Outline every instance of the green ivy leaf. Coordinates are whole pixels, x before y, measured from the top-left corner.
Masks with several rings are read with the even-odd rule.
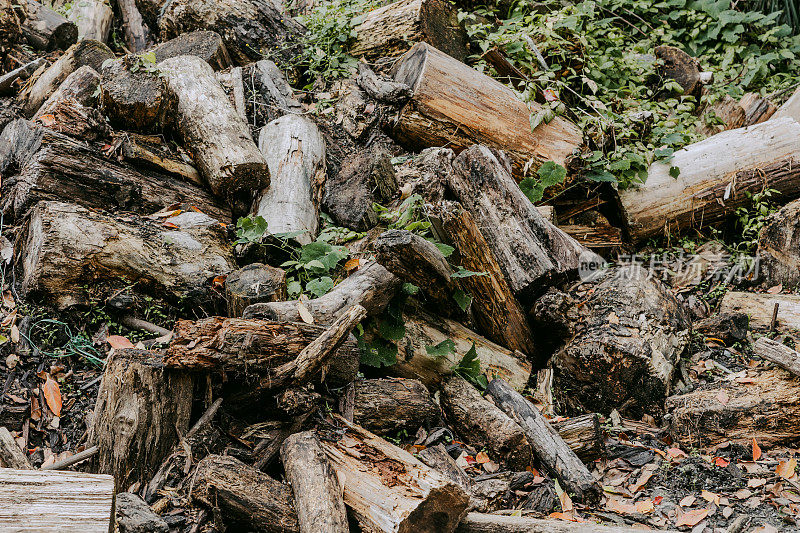
[[[267,221],[262,216],[250,217],[240,217],[237,222],[237,238],[239,243],[251,243],[259,241],[267,231],[268,227]]]
[[[463,312],[467,312],[468,309],[473,301],[473,297],[469,294],[460,289],[456,289],[453,293],[453,298],[459,307]]]
[[[381,339],[376,339],[368,343],[363,340],[361,336],[358,343],[361,350],[361,363],[367,366],[378,368],[382,367],[391,366],[397,362],[397,357],[398,349],[395,344],[384,341]]]
[[[322,277],[310,280],[306,285],[306,290],[316,297],[320,297],[326,294],[334,287],[334,283],[333,279],[327,276]]]
[[[455,352],[455,344],[453,340],[448,338],[436,345],[426,345],[426,352],[430,355],[438,358],[442,357],[446,357],[451,354]]]
[[[671,177],[676,178],[680,175],[680,168],[676,166],[671,166],[669,170],[669,173]]]
[[[454,367],[453,372],[459,375],[472,383],[477,387],[482,390],[487,387],[488,381],[485,375],[481,372],[480,363],[474,342],[471,347],[458,364]]]
[[[394,320],[388,319],[384,319],[379,322],[378,331],[382,338],[392,341],[399,342],[404,338],[406,332],[405,323]]]
[[[566,177],[567,171],[563,166],[552,161],[547,161],[541,165],[537,173],[541,181],[542,185],[546,188],[555,185],[563,183]]]
[[[477,272],[466,269],[465,270],[462,266],[458,266],[456,271],[452,273],[450,277],[454,279],[466,278],[476,276],[489,276],[488,272],[485,271],[481,272]]]

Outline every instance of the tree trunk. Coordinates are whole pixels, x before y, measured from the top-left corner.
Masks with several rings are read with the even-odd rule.
[[[760,337],[753,345],[754,354],[773,363],[800,378],[800,353],[782,344],[767,337]]]
[[[313,430],[292,435],[283,442],[280,453],[288,481],[291,486],[298,517],[299,529],[301,533],[347,533],[349,529],[345,506],[342,496],[342,490],[335,472],[326,457],[319,440]]]
[[[425,42],[460,61],[464,60],[468,54],[466,33],[459,22],[456,11],[447,3],[440,0],[399,0],[367,13],[359,24],[354,27],[356,38],[350,50],[351,54],[357,57],[363,56],[371,60],[399,56],[407,52],[412,43]]]
[[[197,30],[214,30],[222,36],[232,60],[241,67],[267,56],[274,56],[283,67],[288,66],[299,51],[300,36],[305,32],[305,28],[293,19],[285,16],[268,0],[172,0],[163,9],[158,22],[162,39],[169,39],[184,33]]]
[[[418,428],[435,424],[439,418],[439,409],[425,386],[419,380],[398,378],[384,378],[382,379],[360,379],[352,382],[340,398],[340,411],[345,418],[379,435],[393,435],[401,430],[405,430],[412,435]]]
[[[285,485],[232,457],[214,455],[210,455],[199,462],[191,487],[191,495],[193,499],[213,509],[220,509],[222,514],[236,523],[244,524],[250,529],[271,533],[300,532],[297,517],[293,504],[291,490]]]
[[[783,199],[793,199],[800,194],[800,124],[793,120],[786,118],[782,120],[771,120],[755,126],[727,131],[677,151],[668,163],[653,163],[649,168],[647,181],[640,187],[626,189],[620,192],[619,199],[632,240],[639,241],[664,233],[675,235],[690,227],[700,227],[719,221],[739,207],[750,204],[750,200],[746,193],[759,192],[765,188],[776,189]],[[671,167],[676,167],[681,171],[677,178],[670,175]]]
[[[323,441],[322,446],[338,477],[343,480],[344,500],[361,527],[364,531],[394,533],[448,533],[453,532],[467,509],[468,497],[461,488],[424,464],[407,452],[367,431],[336,416],[335,420],[346,427],[344,435],[338,442]]]
[[[106,533],[113,531],[114,515],[114,481],[111,476],[62,471],[45,471],[0,469],[0,531],[56,531],[66,533]]]
[[[740,312],[748,314],[750,329],[772,327],[773,316],[776,304],[778,308],[775,323],[776,329],[789,331],[800,329],[800,295],[776,295],[760,293],[736,292],[732,291],[726,293],[720,304],[720,313],[731,313]]]
[[[33,469],[27,457],[19,447],[7,428],[0,426],[0,468],[24,469],[31,470]]]
[[[739,103],[745,111],[745,117],[744,126],[751,126],[766,121],[775,114],[777,108],[773,103],[757,94],[750,92],[743,95]]]
[[[453,428],[476,449],[486,449],[491,459],[504,462],[510,470],[522,471],[531,465],[532,452],[531,447],[521,427],[493,403],[484,398],[477,389],[460,376],[453,375],[442,384],[440,402]]]
[[[310,119],[300,115],[286,115],[262,127],[258,145],[269,167],[270,185],[257,196],[252,209],[253,216],[261,216],[266,220],[270,234],[289,233],[299,244],[308,244],[317,237],[320,199],[325,178],[325,141],[317,126]]]
[[[283,301],[287,299],[286,275],[285,270],[258,263],[252,263],[228,275],[225,281],[225,292],[227,303],[228,315],[232,317],[241,317],[246,307],[257,303],[266,302]]]
[[[190,55],[199,57],[205,61],[217,72],[233,65],[222,38],[216,31],[195,31],[182,34],[151,49],[158,63],[171,58],[183,55]]]
[[[642,529],[634,527],[606,526],[590,523],[572,522],[552,519],[548,520],[542,519],[503,515],[476,513],[469,513],[461,523],[455,533],[639,533]]]
[[[70,99],[85,107],[94,107],[97,102],[97,90],[100,83],[100,76],[91,66],[85,65],[72,72],[59,86],[42,105],[34,115],[33,118],[35,120],[46,114],[52,114],[58,103]]]
[[[128,55],[105,64],[102,70],[101,97],[103,111],[112,124],[126,130],[143,131],[154,130],[164,122],[165,85],[158,73],[153,71],[155,65],[147,66],[139,56]]]
[[[796,286],[800,281],[800,237],[800,217],[800,200],[796,200],[789,203],[768,218],[760,231],[758,241],[758,256],[760,260],[758,266],[763,272],[763,278],[771,285],[783,284],[787,286]]]
[[[235,268],[231,252],[217,221],[199,213],[189,212],[170,218],[171,227],[131,216],[114,217],[92,212],[76,205],[43,200],[35,206],[26,220],[15,247],[18,289],[22,296],[36,300],[41,298],[59,309],[90,302],[89,288],[95,297],[102,293],[109,295],[133,283],[137,292],[163,297],[174,302],[187,298],[200,307],[214,299],[209,281],[216,276],[225,274]]]
[[[136,171],[131,165],[118,163],[84,144],[44,127],[20,119],[8,125],[0,136],[0,170],[4,177],[5,196],[1,209],[18,220],[39,201],[46,200],[68,201],[90,208],[131,211],[143,214],[150,214],[175,204],[188,209],[192,206],[226,224],[233,219],[230,211],[209,194],[195,186],[157,173]]]
[[[212,68],[200,58],[193,56],[181,56],[159,63],[158,67],[166,84],[166,92],[172,100],[173,126],[194,154],[198,169],[214,194],[225,199],[233,206],[241,209],[244,202],[249,200],[253,190],[269,185],[269,172],[266,161],[251,138],[248,126],[240,117],[215,78]]]
[[[597,459],[605,457],[606,453],[603,431],[600,425],[599,416],[594,413],[578,416],[564,420],[551,422],[551,425],[573,452],[585,463],[589,463]]]
[[[111,474],[115,477],[118,490],[123,491],[135,483],[147,483],[178,442],[179,438],[188,431],[192,404],[192,379],[190,375],[165,369],[159,356],[154,353],[141,350],[122,350],[114,353],[107,364],[98,394],[88,438],[89,442],[98,445],[99,453],[93,460],[95,471]]]
[[[26,20],[21,25],[22,31],[31,46],[38,50],[49,51],[56,48],[65,49],[76,43],[78,36],[78,30],[77,26],[58,13],[34,0],[22,0],[22,4],[26,6],[27,14]]]
[[[458,151],[478,142],[493,148],[505,150],[512,159],[515,177],[522,179],[525,165],[532,159],[534,169],[548,160],[566,166],[566,161],[582,143],[582,134],[575,125],[559,117],[546,124],[540,124],[532,133],[528,117],[541,108],[534,102],[527,104],[521,101],[511,89],[425,43],[419,43],[406,53],[395,68],[394,79],[412,87],[415,96],[402,109],[396,122],[392,127],[392,135],[399,143],[412,150],[435,146],[447,146]]]
[[[105,43],[108,39],[113,20],[113,11],[107,3],[101,0],[78,0],[73,2],[69,15],[69,20],[74,23],[77,27],[78,32],[77,37],[78,40],[90,39]]]
[[[122,23],[126,44],[130,53],[137,54],[144,51],[147,47],[147,29],[144,25],[142,17],[138,10],[135,0],[115,0],[122,19]]]
[[[575,493],[578,499],[590,505],[598,503],[604,492],[586,467],[539,411],[521,395],[500,379],[494,379],[488,384],[487,393],[503,411],[520,424],[534,452],[535,456],[550,473],[560,481],[565,490]]]

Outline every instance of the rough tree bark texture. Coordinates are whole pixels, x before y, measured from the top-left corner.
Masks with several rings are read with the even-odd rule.
[[[584,415],[573,417],[566,420],[551,422],[551,426],[557,431],[559,435],[581,460],[588,463],[605,456],[606,452],[603,431],[597,414],[591,413]]]
[[[537,103],[523,103],[511,89],[425,43],[419,43],[406,53],[395,68],[394,79],[412,87],[415,95],[402,109],[392,129],[392,136],[401,144],[415,150],[435,146],[447,146],[458,151],[478,142],[493,148],[506,150],[513,162],[515,175],[521,179],[523,168],[529,160],[533,160],[535,169],[545,161],[553,161],[562,165],[582,143],[582,134],[575,125],[559,117],[546,124],[541,124],[531,133],[529,115],[538,111]]]
[[[191,55],[199,57],[208,63],[216,71],[230,67],[232,63],[221,36],[217,32],[201,30],[182,34],[158,45],[151,50],[155,56],[158,63],[167,59],[184,55]]]
[[[773,103],[757,94],[758,93],[745,93],[740,100],[739,103],[745,111],[745,120],[744,125],[749,126],[764,122],[773,116],[778,109]]]
[[[771,362],[796,376],[800,377],[800,354],[796,351],[778,342],[767,337],[761,337],[753,344],[753,350],[755,354]]]
[[[165,85],[158,73],[143,67],[141,57],[134,55],[127,55],[106,64],[102,69],[101,99],[103,111],[113,125],[129,130],[140,131],[155,129],[164,120]]]
[[[177,149],[169,144],[160,136],[152,136],[142,135],[130,132],[126,132],[123,136],[120,147],[121,155],[125,161],[145,169],[150,169],[180,178],[183,180],[203,187],[204,183],[196,168],[187,162],[191,160],[182,149]]]
[[[119,491],[123,491],[136,482],[147,483],[179,440],[179,434],[184,435],[188,429],[192,403],[192,378],[187,373],[167,371],[156,353],[140,350],[121,350],[114,353],[107,364],[97,398],[87,441],[99,446],[99,452],[93,462],[96,471],[114,475]]]
[[[380,435],[394,434],[398,431],[405,430],[412,435],[419,427],[434,424],[439,418],[439,409],[425,386],[419,380],[399,378],[383,378],[381,379],[359,379],[350,384],[340,398],[340,411],[343,416],[368,430]]]
[[[248,305],[264,302],[283,301],[287,299],[286,272],[282,269],[259,263],[252,263],[228,275],[225,281],[225,292],[229,317],[240,317]]]
[[[776,330],[800,330],[800,295],[775,295],[769,294],[731,291],[726,293],[720,305],[720,313],[732,313],[741,312],[748,315],[750,328],[769,328],[772,324],[775,305],[779,305],[775,323]]]
[[[78,40],[78,29],[75,24],[43,4],[34,0],[21,0],[21,4],[26,7],[27,16],[21,27],[24,35],[31,46],[39,50],[49,51],[58,48],[66,49]]]
[[[52,114],[59,103],[71,99],[83,106],[92,107],[97,103],[96,91],[100,83],[100,75],[90,66],[86,65],[79,68],[68,76],[59,86],[55,92],[45,101],[33,117],[34,120],[46,114]]]
[[[0,468],[26,469],[30,470],[33,469],[27,457],[21,448],[17,444],[15,440],[6,427],[0,427]]]
[[[77,38],[79,40],[89,39],[103,42],[107,42],[113,20],[113,11],[107,2],[100,0],[77,0],[73,2],[69,15],[69,20],[77,26],[78,33]]]
[[[795,200],[771,215],[759,233],[758,246],[759,266],[762,270],[764,278],[772,285],[783,284],[787,286],[796,286],[800,280],[800,230],[800,200]]]
[[[136,54],[145,50],[147,46],[147,29],[143,22],[142,17],[138,10],[135,0],[115,0],[119,12],[121,16],[124,34],[128,50],[132,53]]]
[[[464,490],[468,495],[471,491],[471,488],[473,484],[472,480],[447,452],[443,443],[438,445],[421,450],[418,454],[422,462],[441,473],[445,477],[449,479]]]

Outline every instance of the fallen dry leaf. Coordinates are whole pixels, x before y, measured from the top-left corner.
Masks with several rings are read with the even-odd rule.
[[[720,496],[712,492],[706,490],[702,490],[701,497],[708,502],[711,503],[713,502],[715,505],[719,506],[720,500]]]
[[[575,522],[577,522],[581,520],[579,520],[571,514],[566,513],[562,512],[553,512],[548,515],[548,518],[557,519]]]
[[[762,453],[761,449],[758,444],[755,438],[753,436],[752,441],[752,455],[753,461],[756,461],[761,457]]]
[[[674,447],[667,449],[667,453],[670,458],[683,458],[687,457],[687,454],[683,451],[678,448]]]
[[[490,459],[487,454],[483,451],[479,452],[475,455],[475,460],[478,464],[482,464],[486,463],[490,461]]]
[[[679,505],[682,507],[688,507],[692,505],[693,505],[696,500],[696,496],[690,495],[680,500]]]
[[[643,500],[635,503],[635,507],[637,512],[644,514],[648,514],[653,512],[655,508],[653,500]]]
[[[781,477],[785,479],[791,479],[795,474],[797,463],[796,458],[792,458],[785,461],[780,461],[776,469],[776,473]]]
[[[302,301],[298,300],[297,303],[297,307],[300,317],[305,323],[310,324],[314,324],[314,319],[311,313]]]
[[[637,512],[636,505],[622,500],[612,498],[607,501],[605,506],[607,510],[620,514],[624,515],[633,514]]]
[[[571,512],[574,508],[573,503],[569,495],[560,486],[557,481],[555,484],[555,489],[560,501],[561,509],[564,512]]]
[[[762,478],[752,478],[754,479],[749,479],[747,483],[748,487],[753,488],[757,488],[765,485],[766,483],[766,479]]]
[[[782,284],[778,284],[767,289],[767,293],[772,294],[778,294],[782,292],[783,288]]]
[[[697,510],[686,511],[683,515],[679,517],[676,523],[676,527],[685,526],[694,527],[707,517],[709,513],[709,509],[695,509]]]
[[[122,336],[116,335],[112,335],[107,338],[108,344],[114,349],[131,349],[135,347],[131,341],[126,338]]]
[[[727,467],[730,463],[729,461],[721,457],[715,457],[713,461],[716,466],[721,467]]]
[[[42,391],[44,395],[47,405],[56,417],[60,417],[62,406],[62,398],[59,385],[55,380],[48,376],[45,382],[42,386]]]

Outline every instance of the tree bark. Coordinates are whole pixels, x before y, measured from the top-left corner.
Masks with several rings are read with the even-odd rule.
[[[772,117],[778,109],[773,103],[757,94],[750,92],[743,95],[739,103],[745,111],[745,119],[744,126],[751,126],[765,121]]]
[[[0,468],[26,469],[31,470],[33,469],[27,457],[19,447],[7,428],[5,427],[0,427]]]
[[[365,62],[358,62],[358,75],[356,79],[359,86],[372,98],[380,102],[394,105],[406,103],[413,94],[412,88],[405,84],[396,82],[376,75]]]
[[[433,425],[439,418],[439,409],[425,386],[419,380],[398,378],[384,378],[382,379],[360,379],[352,382],[340,398],[340,412],[351,421],[378,435],[393,435],[401,430],[405,430],[412,435],[419,427]]]
[[[454,375],[442,383],[440,402],[453,428],[476,449],[486,448],[491,459],[504,462],[510,470],[523,471],[531,464],[532,452],[531,447],[521,427],[498,407],[483,397],[477,389],[460,376]]]
[[[78,30],[77,37],[78,40],[90,39],[105,43],[108,39],[113,20],[113,11],[107,3],[101,0],[77,0],[73,2],[69,15],[69,20],[75,24]]]
[[[619,199],[630,234],[634,242],[665,233],[675,234],[690,227],[700,227],[719,221],[740,206],[749,205],[750,200],[746,193],[758,192],[765,188],[776,189],[783,199],[792,199],[800,195],[800,167],[797,163],[800,158],[800,123],[786,118],[780,120],[771,120],[755,126],[727,131],[677,151],[668,163],[654,163],[649,168],[647,181],[640,187],[626,189],[620,192]],[[670,167],[677,167],[681,172],[676,179],[670,175]]]
[[[19,19],[15,11],[11,0],[0,0],[0,49],[9,49],[16,45],[22,35],[22,31]]]
[[[132,493],[126,492],[117,494],[115,499],[116,517],[116,527],[120,533],[169,533],[169,528],[166,522],[152,510],[143,499]]]
[[[180,178],[184,181],[204,187],[204,183],[196,168],[190,163],[191,159],[183,151],[174,150],[161,136],[147,136],[127,132],[122,134],[120,149],[122,158],[131,164]],[[225,214],[221,215],[220,221],[225,222],[233,218],[227,218],[230,208],[223,207]]]
[[[399,0],[367,13],[362,22],[355,26],[356,38],[349,52],[357,57],[363,56],[370,60],[403,55],[410,47],[410,43],[425,42],[460,61],[467,57],[467,36],[458,19],[456,10],[445,2],[438,0]]]
[[[211,67],[200,58],[193,56],[181,56],[158,63],[158,67],[166,84],[166,92],[172,101],[169,107],[174,121],[173,126],[194,154],[198,169],[214,194],[226,200],[233,206],[240,209],[256,188],[267,186],[269,182],[269,172],[266,161],[251,138],[247,124],[240,117],[215,78]]]
[[[77,26],[58,13],[34,0],[23,0],[22,4],[26,6],[27,16],[21,25],[22,32],[32,47],[38,50],[49,51],[56,48],[65,49],[76,43],[78,36],[78,30]]]
[[[410,454],[356,425],[346,422],[343,418],[335,416],[336,421],[345,426],[344,436],[337,442],[322,441],[324,451],[344,486],[344,500],[363,530],[373,532],[402,533],[449,533],[453,531],[465,513],[469,498],[461,488],[421,462]]]
[[[469,513],[461,523],[455,533],[639,533],[641,529],[633,527],[607,526],[588,523],[571,522],[553,519],[551,520],[523,517],[478,513]]]
[[[271,60],[261,60],[244,68],[243,76],[252,92],[248,99],[247,104],[253,108],[248,108],[249,116],[253,117],[253,128],[259,128],[287,114],[304,114],[304,107],[293,97],[293,91],[282,71]]]
[[[418,454],[421,461],[430,467],[436,470],[446,478],[462,488],[466,494],[470,494],[473,483],[471,479],[449,454],[442,443],[422,450]]]
[[[286,233],[294,234],[293,239],[301,244],[308,244],[317,237],[319,222],[319,207],[325,176],[325,141],[317,126],[310,119],[300,115],[286,115],[266,125],[260,132],[258,146],[269,166],[270,185],[257,196],[252,209],[253,216],[262,216],[267,222],[269,232],[273,234]]]
[[[244,88],[242,76],[242,67],[232,67],[221,71],[216,72],[216,79],[220,84],[239,115],[246,123],[248,122],[244,98]]]
[[[136,6],[143,19],[150,29],[158,29],[158,20],[162,9],[167,4],[169,0],[136,0]]]
[[[153,65],[148,67],[138,55],[128,55],[105,64],[102,70],[101,97],[103,111],[112,124],[127,130],[142,131],[155,130],[164,121],[165,93],[165,84]]]
[[[158,63],[171,58],[183,55],[190,55],[199,57],[205,61],[216,71],[224,70],[232,65],[231,59],[225,46],[222,38],[216,31],[195,31],[184,33],[158,45],[151,50],[155,56]]]
[[[782,344],[767,337],[760,337],[753,345],[754,354],[773,363],[794,375],[800,377],[800,353]]]
[[[575,125],[559,117],[546,124],[540,124],[532,133],[528,116],[539,111],[538,103],[523,103],[511,89],[425,43],[418,43],[402,57],[394,72],[395,81],[411,86],[415,95],[403,108],[391,130],[392,137],[408,149],[416,150],[433,146],[448,146],[458,152],[476,143],[484,144],[492,148],[506,150],[512,160],[515,178],[522,179],[525,165],[532,160],[534,169],[548,160],[566,166],[567,160],[582,143],[582,134]]]
[[[123,491],[135,483],[147,483],[179,440],[179,435],[185,434],[189,427],[192,403],[192,379],[190,375],[165,369],[159,356],[154,353],[141,350],[121,350],[114,353],[107,364],[98,394],[88,438],[89,442],[98,445],[100,451],[93,461],[94,471],[115,475],[118,491]]]
[[[37,71],[40,67],[46,63],[46,57],[40,57],[0,76],[0,95],[5,96],[14,92],[14,86],[16,82],[27,79]]]
[[[800,234],[797,230],[800,225],[800,200],[796,200],[787,204],[767,219],[759,234],[758,243],[758,256],[760,260],[758,266],[763,272],[763,278],[772,285],[783,284],[787,286],[793,286],[800,282],[800,238]]]
[[[283,533],[300,531],[290,489],[285,485],[232,457],[214,455],[210,455],[199,462],[191,487],[191,498],[211,508],[219,508],[225,516],[238,523],[244,524],[250,528],[268,533]]]
[[[578,499],[590,505],[598,503],[603,493],[602,488],[586,467],[539,411],[522,396],[501,379],[494,379],[488,384],[487,393],[503,411],[520,424],[534,452],[535,456],[551,474],[557,478],[565,489],[576,494]]]
[[[748,315],[751,329],[760,328],[768,328],[772,325],[772,321],[775,305],[778,304],[778,311],[775,323],[776,329],[792,331],[800,328],[800,295],[776,295],[761,293],[754,293],[730,291],[725,294],[720,305],[719,313],[729,313],[742,312]]]
[[[289,436],[282,444],[280,453],[288,481],[291,486],[298,517],[299,529],[301,533],[347,533],[349,529],[345,506],[342,496],[342,490],[335,472],[326,457],[319,440],[313,430]]]
[[[229,317],[240,317],[248,305],[265,302],[283,301],[287,299],[286,274],[282,269],[258,263],[252,263],[228,275],[225,281],[225,292]]]
[[[46,114],[52,114],[58,103],[70,99],[85,107],[93,107],[97,102],[96,92],[100,83],[100,76],[91,66],[85,65],[72,72],[59,86],[42,105],[33,117],[34,120]]]
[[[552,421],[551,425],[573,452],[585,463],[589,463],[597,459],[605,457],[606,453],[603,431],[600,426],[599,415],[591,413],[559,421]]]
[[[132,53],[137,54],[143,51],[147,48],[147,29],[145,25],[134,0],[115,0],[121,16],[123,29],[128,50]]]

